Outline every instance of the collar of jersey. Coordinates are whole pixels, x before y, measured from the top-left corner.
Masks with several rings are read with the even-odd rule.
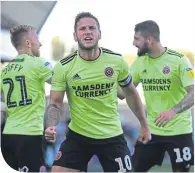
[[[151,60],[158,60],[162,58],[167,54],[168,49],[169,48],[165,47],[166,51],[160,56],[155,58],[151,58],[151,57],[147,55]]]
[[[81,57],[78,50],[77,55],[82,61],[83,61],[87,63],[91,63],[99,61],[101,57],[102,53],[102,50],[99,46],[100,53],[98,57],[94,60],[86,60]]]

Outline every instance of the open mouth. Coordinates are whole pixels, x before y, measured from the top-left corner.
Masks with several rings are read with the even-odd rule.
[[[92,42],[93,39],[91,37],[87,37],[83,40],[86,40],[84,41],[88,43]]]

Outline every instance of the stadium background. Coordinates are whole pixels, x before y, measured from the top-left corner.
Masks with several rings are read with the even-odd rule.
[[[6,65],[16,54],[16,52],[11,45],[9,38],[9,34],[8,29],[13,26],[19,24],[28,24],[32,25],[36,27],[44,47],[41,49],[43,57],[49,60],[55,65],[55,62],[76,49],[75,44],[71,41],[69,37],[60,33],[67,31],[60,25],[54,26],[55,32],[50,34],[50,39],[47,34],[51,24],[52,24],[55,16],[60,11],[59,8],[65,8],[69,3],[75,4],[79,4],[75,8],[71,10],[75,12],[70,13],[70,19],[72,14],[75,16],[78,12],[83,11],[89,11],[100,17],[100,25],[105,25],[105,23],[102,19],[102,17],[97,10],[92,9],[90,5],[87,0],[83,0],[84,4],[83,7],[78,1],[74,0],[73,2],[66,1],[60,2],[53,1],[21,2],[15,2],[1,1],[1,67]],[[119,100],[119,111],[123,127],[128,143],[129,148],[132,150],[132,143],[134,143],[137,136],[139,128],[139,124],[137,120],[129,110],[126,105],[124,100],[122,101]],[[65,138],[65,134],[67,129],[67,125],[69,121],[69,115],[67,101],[65,98],[62,114],[65,115],[62,119],[58,127],[59,134],[58,139],[54,145],[45,143],[45,159],[47,167],[49,171],[53,159],[58,149],[60,144]],[[117,45],[108,45],[113,40],[105,41],[105,40],[101,42],[102,46],[107,45],[109,49],[117,50],[124,55],[125,60],[126,60],[130,66],[136,57],[136,51],[132,47],[132,36],[127,36],[129,40],[129,44],[123,47],[129,47],[128,51],[118,48],[121,46],[120,42],[121,40],[114,34],[118,30],[113,30],[112,32],[116,39]],[[185,54],[189,58],[194,66],[194,52],[192,48],[195,45],[194,42],[186,46],[185,44],[169,44],[167,41],[167,45],[170,45],[174,49],[179,51]],[[152,171],[165,172],[171,170],[169,162],[169,158],[166,154],[162,167],[156,167],[152,169]],[[102,170],[96,157],[94,157],[89,164],[89,171],[100,171]],[[143,103],[145,103],[143,96],[143,92],[141,86],[138,86],[138,90],[142,98]],[[49,99],[48,95],[50,86],[46,85],[47,101],[47,105]],[[106,34],[103,34],[103,38],[108,32],[105,27],[103,27],[102,32],[104,33],[104,28]],[[184,3],[186,4],[185,8],[190,8],[190,4]],[[137,21],[146,19],[143,17],[136,20]],[[135,21],[130,29],[133,31],[133,26],[136,22]],[[70,27],[73,32],[73,23]],[[186,34],[187,33],[181,33],[181,37]],[[83,8],[77,8],[80,4]],[[23,13],[17,13],[21,9]],[[194,33],[191,33],[191,35],[194,39]],[[143,0],[139,2],[143,5]],[[189,13],[188,15],[193,15],[193,13]],[[74,20],[72,17],[71,24]],[[122,5],[122,1],[118,4]],[[120,35],[119,30],[117,35]],[[63,19],[58,18],[59,21]],[[119,25],[116,22],[115,25]],[[106,6],[110,4],[105,4]],[[62,21],[65,23],[67,21]],[[69,34],[71,38],[72,35]],[[44,36],[47,35],[47,38]],[[101,20],[103,21],[101,24]]]

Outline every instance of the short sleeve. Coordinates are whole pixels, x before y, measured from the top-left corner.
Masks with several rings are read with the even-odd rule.
[[[194,84],[194,73],[192,65],[187,57],[182,57],[180,61],[179,68],[179,73],[178,71],[180,79],[183,86],[186,87]]]
[[[66,72],[64,69],[64,65],[63,67],[59,61],[54,67],[53,71],[52,82],[51,90],[58,91],[65,91],[66,89],[66,76],[65,72]]]
[[[121,59],[122,63],[121,65],[121,69],[119,73],[118,79],[118,83],[120,86],[121,87],[125,87],[127,86],[131,83],[132,79],[132,78],[129,72],[129,68],[127,62],[123,59]]]
[[[41,80],[45,82],[46,81],[52,77],[52,72],[53,68],[51,63],[42,58],[39,58],[37,67],[37,71],[40,73],[38,75]]]
[[[139,84],[140,82],[140,77],[139,72],[140,74],[139,67],[139,61],[137,58],[131,66],[130,69],[130,73],[132,77],[133,83],[135,84]]]

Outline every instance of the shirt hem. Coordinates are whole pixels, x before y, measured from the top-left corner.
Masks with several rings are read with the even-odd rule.
[[[73,127],[69,126],[68,126],[73,132],[74,130],[74,132],[89,138],[96,139],[105,139],[115,137],[123,134],[123,131],[121,131],[118,133],[111,134],[104,136],[106,135],[102,135],[100,138],[99,134],[97,138],[97,135],[90,135],[86,133],[80,132],[79,130],[75,130]]]

